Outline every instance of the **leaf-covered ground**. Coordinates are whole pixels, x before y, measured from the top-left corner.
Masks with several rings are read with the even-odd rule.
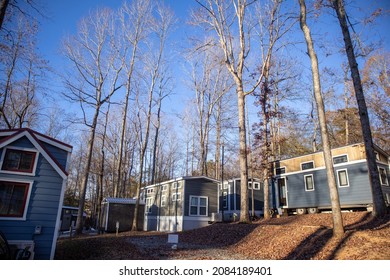
[[[267,221],[261,219],[250,224],[230,223],[216,223],[204,228],[179,233],[179,242],[176,249],[172,249],[172,244],[168,244],[168,234],[155,232],[130,232],[120,233],[117,237],[114,233],[95,236],[83,236],[71,239],[67,238],[60,239],[57,244],[56,259],[68,259],[78,260],[91,259],[96,260],[103,259],[118,260],[123,259],[132,260],[175,259],[195,260],[250,259],[284,260],[325,259],[346,259],[353,260],[357,259],[372,260],[377,259],[390,260],[390,214],[380,219],[374,220],[369,212],[356,212],[352,213],[343,213],[343,220],[346,231],[342,239],[336,239],[332,237],[332,214],[325,213],[275,218]]]

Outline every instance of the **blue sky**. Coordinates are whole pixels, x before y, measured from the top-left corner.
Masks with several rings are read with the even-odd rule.
[[[42,6],[45,6],[45,14],[49,17],[41,20],[40,32],[38,38],[40,52],[50,63],[53,68],[58,70],[62,67],[63,58],[60,53],[61,41],[65,35],[76,33],[78,21],[90,11],[98,7],[110,7],[114,9],[120,7],[123,1],[119,0],[41,0]],[[175,32],[175,40],[178,40],[178,44],[184,45],[187,39],[188,28],[185,23],[189,16],[189,12],[191,8],[197,5],[194,0],[167,0],[166,3],[174,10],[179,22],[178,27]],[[314,32],[326,30],[330,39],[330,43],[334,43],[339,37],[340,31],[335,17],[329,14],[321,18],[312,28]],[[368,34],[373,37],[380,36],[384,40],[386,49],[390,51],[390,15],[382,18]],[[377,0],[371,1],[359,0],[354,3],[353,7],[360,7],[362,11],[372,10],[372,7],[383,7],[385,10],[390,11],[390,0],[381,1]],[[178,68],[175,71],[176,93],[186,99],[192,95],[183,84],[182,78],[182,69]],[[339,64],[336,57],[331,57],[326,59],[320,58],[320,63]],[[54,88],[61,88],[61,81],[52,81]],[[170,105],[171,113],[178,113],[179,107]],[[308,59],[304,53],[305,49],[301,49],[302,60]],[[179,61],[174,65],[183,65]],[[307,61],[307,69],[309,69],[309,65]],[[299,39],[303,41],[303,37]],[[248,103],[252,102],[249,99]]]

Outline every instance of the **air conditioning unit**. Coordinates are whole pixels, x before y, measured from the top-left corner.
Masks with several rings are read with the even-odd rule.
[[[222,214],[220,213],[212,213],[211,216],[211,221],[214,222],[221,222],[222,220]]]

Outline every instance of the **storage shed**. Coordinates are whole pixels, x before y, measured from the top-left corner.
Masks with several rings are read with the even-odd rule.
[[[102,200],[102,214],[102,227],[105,232],[116,232],[117,224],[119,227],[118,232],[130,231],[132,226],[134,214],[136,199],[124,198],[116,198],[108,197]],[[144,212],[144,208],[145,206],[143,202],[140,202],[140,208],[138,212],[138,230],[143,230]]]

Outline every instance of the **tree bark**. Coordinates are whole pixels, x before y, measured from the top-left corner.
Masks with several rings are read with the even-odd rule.
[[[344,229],[338,193],[332,159],[330,143],[327,129],[324,105],[322,97],[320,79],[317,56],[315,52],[311,35],[310,30],[306,22],[306,6],[304,0],[299,0],[300,6],[300,25],[304,34],[311,63],[313,83],[314,93],[317,106],[318,115],[320,126],[321,136],[323,148],[323,153],[325,162],[326,170],[331,202],[333,222],[333,235],[339,238],[344,235]]]
[[[377,217],[385,215],[387,211],[381,187],[378,168],[376,162],[376,157],[374,151],[374,147],[369,118],[362,85],[358,66],[354,52],[354,49],[348,27],[344,5],[342,0],[333,0],[333,7],[336,12],[342,32],[349,64],[357,101],[359,114],[363,135],[368,168],[373,202],[373,216]]]

